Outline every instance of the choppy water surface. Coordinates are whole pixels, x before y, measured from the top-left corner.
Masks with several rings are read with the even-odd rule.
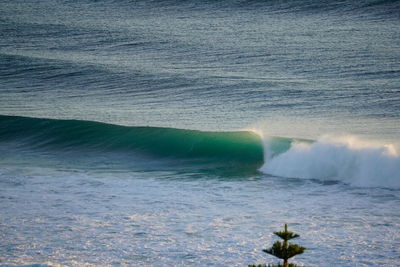
[[[288,222],[291,228],[302,235],[298,242],[310,249],[304,255],[296,257],[298,262],[312,266],[351,266],[376,265],[395,266],[398,261],[399,200],[397,191],[375,188],[357,188],[335,182],[321,182],[313,180],[285,179],[259,174],[236,175],[231,173],[181,172],[166,170],[135,172],[118,168],[113,172],[103,166],[94,170],[77,170],[70,166],[54,168],[25,165],[17,170],[2,165],[2,197],[1,206],[2,262],[16,264],[39,263],[53,265],[79,266],[85,264],[102,266],[117,265],[129,266],[142,265],[183,266],[228,265],[241,266],[255,262],[275,261],[260,251],[275,240],[271,231],[282,229],[282,222]]]

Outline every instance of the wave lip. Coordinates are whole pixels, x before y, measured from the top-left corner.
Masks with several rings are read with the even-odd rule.
[[[245,131],[219,132],[188,130],[171,128],[151,127],[123,126],[90,121],[49,119],[7,116],[0,116],[0,141],[14,140],[24,147],[63,151],[72,151],[89,150],[102,152],[113,151],[129,152],[139,155],[161,158],[171,158],[204,161],[211,163],[235,163],[261,166],[263,162],[263,148],[261,138],[253,132]]]
[[[361,142],[353,137],[335,139],[323,138],[313,143],[294,142],[289,150],[270,159],[262,166],[260,170],[265,173],[276,176],[292,178],[297,178],[327,180],[337,180],[357,186],[370,187],[400,188],[400,158],[392,146],[381,146]]]

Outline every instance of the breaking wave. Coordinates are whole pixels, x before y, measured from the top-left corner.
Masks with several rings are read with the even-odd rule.
[[[281,177],[340,181],[351,185],[373,187],[400,188],[400,157],[392,145],[379,145],[368,142],[362,142],[354,137],[332,138],[325,137],[316,141],[300,139],[266,136],[250,131],[239,131],[221,132],[203,131],[156,127],[124,126],[91,121],[50,119],[9,116],[0,116],[0,142],[10,142],[17,143],[18,147],[56,151],[69,151],[78,152],[82,151],[103,152],[127,152],[147,158],[188,160],[191,164],[208,163],[230,165],[236,168],[249,168],[271,175]]]
[[[288,150],[281,154],[270,157],[266,161],[260,170],[265,173],[276,176],[283,177],[311,179],[326,180],[336,180],[357,186],[372,187],[400,188],[400,158],[392,145],[379,145],[361,141],[354,137],[332,138],[325,137],[315,142],[293,142]]]

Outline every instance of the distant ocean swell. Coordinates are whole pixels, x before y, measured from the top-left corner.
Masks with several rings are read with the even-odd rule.
[[[0,116],[0,142],[13,141],[24,147],[39,149],[61,151],[73,151],[90,150],[96,152],[119,151],[132,153],[149,157],[188,160],[192,163],[201,162],[233,165],[237,168],[241,166],[257,169],[264,173],[280,177],[326,180],[335,180],[358,186],[386,187],[395,189],[400,188],[400,157],[392,146],[375,145],[371,143],[363,142],[354,137],[338,138],[322,138],[317,141],[277,137],[262,137],[251,131],[213,132],[167,128],[122,126],[91,121],[46,119],[11,116]]]

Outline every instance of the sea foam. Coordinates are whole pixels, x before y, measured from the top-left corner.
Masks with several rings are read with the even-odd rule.
[[[280,154],[273,156],[268,156],[272,153],[269,150],[270,143],[267,137],[264,145],[266,155],[264,164],[260,170],[265,173],[276,176],[284,177],[310,179],[327,180],[338,180],[355,186],[372,187],[400,188],[400,156],[392,145],[381,145],[364,141],[352,136],[338,138],[324,137],[312,143],[308,142],[294,141],[288,150]]]

